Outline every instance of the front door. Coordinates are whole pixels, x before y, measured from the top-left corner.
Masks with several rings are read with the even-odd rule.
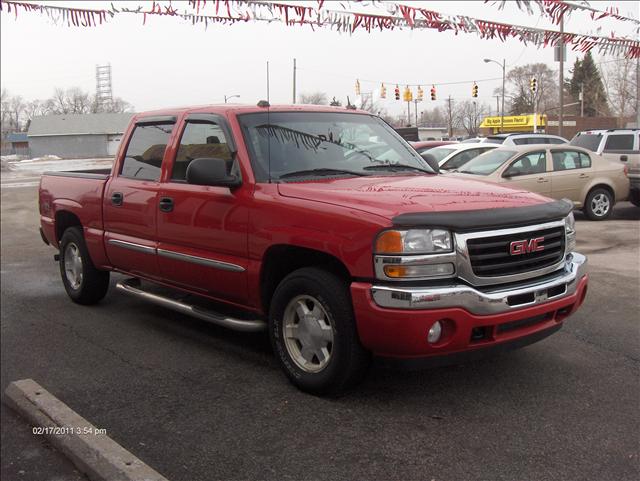
[[[248,210],[243,199],[250,191],[242,186],[233,190],[227,187],[192,185],[186,182],[186,173],[190,162],[197,158],[214,158],[226,160],[230,170],[235,168],[233,142],[224,119],[214,115],[198,114],[186,118],[174,161],[169,163],[170,175],[160,186],[159,197],[161,208],[158,212],[157,232],[158,244],[158,261],[162,277],[170,282],[211,296],[232,300],[243,305],[247,298],[247,235]]]
[[[509,187],[519,188],[544,195],[551,196],[551,176],[547,168],[546,150],[540,150],[525,154],[510,163],[502,173],[502,181],[506,183]]]
[[[120,165],[120,170],[107,185],[104,193],[103,204],[105,231],[105,243],[107,255],[112,265],[120,270],[136,275],[157,278],[159,273],[156,251],[156,219],[158,207],[157,199],[163,158],[174,124],[166,121],[162,122],[138,123],[134,129]]]

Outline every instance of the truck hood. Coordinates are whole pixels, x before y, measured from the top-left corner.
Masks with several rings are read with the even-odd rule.
[[[285,197],[308,200],[351,208],[385,217],[390,220],[401,214],[424,212],[464,211],[485,209],[522,207],[546,203],[550,200],[540,195],[486,182],[445,175],[412,175],[408,176],[373,176],[319,180],[278,184],[279,193]]]

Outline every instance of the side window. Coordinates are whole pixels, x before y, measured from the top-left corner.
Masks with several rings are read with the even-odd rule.
[[[571,151],[553,151],[552,155],[554,171],[560,171],[577,169],[582,168],[587,168],[591,166],[591,158],[586,154],[581,152]]]
[[[554,144],[562,144],[567,143],[561,139],[550,137],[549,139],[548,137],[549,143]]]
[[[227,140],[222,130],[219,125],[213,122],[188,122],[182,134],[179,147],[173,167],[171,178],[172,181],[185,181],[187,168],[190,162],[197,158],[215,158],[227,160],[230,168],[231,162],[231,153],[227,144]]]
[[[617,151],[626,150],[630,151],[633,150],[633,145],[634,139],[633,134],[612,134],[608,136],[605,144],[604,151]]]
[[[532,152],[521,157],[511,164],[511,166],[505,171],[505,175],[510,176],[515,176],[535,174],[544,173],[546,170],[546,156],[544,151],[535,151],[537,152]]]
[[[515,145],[523,145],[528,144],[528,139],[526,138],[514,138],[513,141]]]
[[[471,160],[479,155],[480,151],[479,149],[470,149],[459,153],[454,156],[448,161],[447,161],[443,167],[447,169],[456,169],[462,166]]]
[[[125,153],[125,156],[120,175],[124,177],[145,180],[158,181],[160,177],[162,163],[166,147],[174,125],[165,123],[163,124],[141,125],[137,125],[133,132]]]

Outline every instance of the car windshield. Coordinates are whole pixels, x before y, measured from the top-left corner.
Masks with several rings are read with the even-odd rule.
[[[439,162],[449,155],[457,150],[453,148],[441,148],[437,147],[425,151],[421,153],[422,155],[427,154],[431,155]]]
[[[251,156],[252,165],[256,178],[260,182],[282,179],[293,180],[302,177],[371,175],[419,175],[435,173],[423,159],[396,133],[381,119],[372,115],[332,112],[266,112],[262,113],[242,114],[238,116]]]
[[[489,175],[495,171],[505,162],[516,154],[516,151],[497,149],[482,154],[468,162],[459,172],[480,175]]]
[[[602,134],[584,134],[575,136],[570,142],[569,145],[577,146],[596,152],[600,144],[602,138]]]

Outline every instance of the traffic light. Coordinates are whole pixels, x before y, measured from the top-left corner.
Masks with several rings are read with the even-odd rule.
[[[420,85],[419,87],[418,85],[417,92],[417,101],[422,101],[424,97],[424,92]]]
[[[530,80],[530,88],[533,93],[536,93],[538,88],[537,81],[536,77],[532,77]]]
[[[360,84],[359,80],[356,80],[355,87],[355,93],[358,97],[360,94]]]
[[[407,102],[411,102],[413,100],[413,96],[412,92],[408,86],[406,86],[403,93],[403,101]]]
[[[380,93],[380,97],[381,99],[385,99],[386,97],[386,88],[383,82],[381,85]]]
[[[476,83],[474,83],[472,89],[472,97],[477,98],[478,96],[478,87]]]
[[[398,85],[396,85],[395,90],[395,100],[400,100],[400,90]]]
[[[431,100],[434,101],[436,100],[436,90],[435,85],[433,85],[430,91],[431,96]]]

